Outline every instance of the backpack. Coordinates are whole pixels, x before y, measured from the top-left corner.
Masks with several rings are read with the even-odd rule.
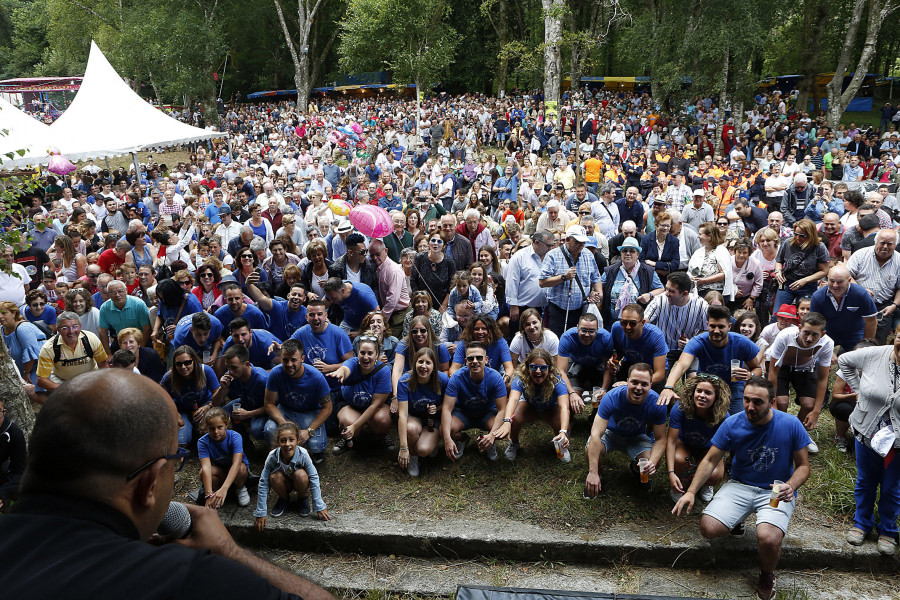
[[[55,334],[52,339],[52,346],[54,354],[54,363],[60,363],[64,366],[68,366],[68,362],[79,361],[83,358],[67,359],[61,359],[62,353],[62,343],[60,339],[60,334]],[[87,336],[83,331],[80,336],[80,340],[88,358],[93,358],[94,353]]]

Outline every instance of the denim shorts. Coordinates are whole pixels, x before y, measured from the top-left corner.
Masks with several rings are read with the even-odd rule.
[[[630,459],[635,460],[637,456],[645,452],[650,452],[654,443],[652,438],[644,432],[635,436],[623,436],[615,433],[607,429],[601,439],[607,453],[615,451],[620,451],[628,455]]]
[[[778,527],[785,535],[796,504],[796,500],[789,502],[779,502],[778,508],[771,508],[769,502],[771,495],[771,489],[765,489],[731,480],[722,485],[715,495],[713,499],[704,510],[702,514],[712,517],[730,529],[742,522],[752,513],[756,513],[758,523],[766,523]]]

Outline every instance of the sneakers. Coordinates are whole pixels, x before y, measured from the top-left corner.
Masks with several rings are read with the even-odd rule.
[[[301,517],[307,517],[311,514],[312,510],[311,509],[309,497],[300,497],[298,501],[298,510]]]
[[[322,452],[312,453],[313,464],[317,466],[322,464],[325,460],[325,451]]]
[[[454,441],[457,449],[454,455],[454,459],[458,460],[462,457],[464,453],[465,447],[468,441],[466,437],[462,437],[460,440]]]
[[[676,491],[670,488],[670,498],[672,499],[673,503],[677,503],[683,496],[685,494]]]
[[[763,573],[761,572],[755,589],[757,598],[760,600],[771,600],[775,598],[776,588],[776,577],[774,573]]]
[[[866,534],[865,532],[857,527],[853,527],[847,534],[845,540],[850,544],[854,546],[861,546],[865,542]]]
[[[819,453],[819,449],[815,441],[811,441],[809,445],[807,447],[809,454],[817,454]]]
[[[199,502],[199,500],[202,494],[201,493],[203,488],[199,486],[198,487],[188,492],[187,496],[191,501],[195,503]]]
[[[289,506],[289,498],[278,498],[270,514],[274,517],[279,517],[283,516]]]
[[[384,436],[383,443],[383,447],[386,452],[393,452],[396,450],[396,446],[394,440],[389,434]]]
[[[242,487],[237,490],[237,501],[239,506],[244,507],[249,505],[250,501],[250,496],[248,491],[246,487]]]
[[[520,447],[519,443],[510,441],[504,453],[507,460],[512,462],[516,460],[518,451]]]
[[[880,535],[878,539],[877,546],[878,551],[883,555],[890,556],[894,555],[897,551],[898,547],[898,541],[890,536]]]
[[[713,499],[714,493],[714,486],[704,486],[701,490],[699,495],[699,499],[704,502],[709,503]]]
[[[841,436],[835,435],[834,440],[835,445],[838,451],[842,453],[848,453],[848,447],[847,440],[845,436]]]
[[[736,524],[729,532],[732,536],[741,537],[745,535],[745,527],[743,522]]]
[[[409,457],[409,462],[407,468],[408,474],[412,477],[418,477],[420,473],[419,466],[419,457],[414,455]]]
[[[485,455],[490,461],[494,461],[498,460],[498,453],[497,449],[496,444],[493,444],[486,452],[485,450]]]
[[[347,452],[353,448],[348,444],[348,440],[342,437],[338,441],[334,446],[332,450],[334,455],[338,456]]]

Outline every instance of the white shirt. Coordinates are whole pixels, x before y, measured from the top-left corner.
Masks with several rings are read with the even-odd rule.
[[[18,307],[22,307],[25,303],[25,286],[30,284],[31,279],[24,267],[14,262],[11,266],[12,273],[8,274],[4,272],[0,272],[0,301],[7,301],[14,302]]]
[[[507,281],[506,298],[509,305],[524,307],[542,307],[546,305],[546,289],[539,286],[539,281],[542,265],[542,259],[534,251],[531,246],[515,253],[510,259],[504,275]]]
[[[801,371],[808,371],[818,367],[830,367],[834,348],[834,341],[826,334],[822,336],[816,346],[809,348],[801,348],[797,342],[797,338],[800,330],[795,326],[790,326],[779,332],[774,340],[766,350],[766,357],[779,367],[788,366]]]

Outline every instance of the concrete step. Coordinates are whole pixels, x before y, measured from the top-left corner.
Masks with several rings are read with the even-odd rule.
[[[511,520],[450,518],[428,521],[384,517],[359,511],[331,513],[335,520],[322,522],[290,512],[279,518],[269,517],[266,531],[256,532],[251,510],[228,507],[219,512],[236,539],[244,545],[297,551],[356,553],[368,555],[392,554],[423,558],[462,559],[493,557],[503,560],[576,564],[619,564],[692,569],[747,569],[756,567],[757,543],[752,515],[747,521],[743,538],[728,537],[709,541],[700,537],[697,514],[666,522],[621,523],[605,531],[559,531]],[[779,569],[805,569],[809,568],[893,573],[898,571],[898,557],[884,557],[878,553],[872,540],[859,548],[845,543],[843,529],[824,527],[795,514],[784,543]]]

